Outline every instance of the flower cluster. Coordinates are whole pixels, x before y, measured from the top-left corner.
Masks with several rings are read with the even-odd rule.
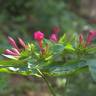
[[[86,39],[86,41],[84,41],[84,39],[83,34],[80,34],[79,39],[79,43],[84,47],[86,47],[91,44],[91,43],[94,38],[95,36],[96,38],[96,31],[94,30],[90,30],[88,35]]]
[[[48,45],[47,43],[45,48],[43,48],[43,45],[44,33],[40,32],[41,31],[36,31],[34,34],[34,38],[37,42],[38,43],[42,54],[44,54],[48,49]],[[52,32],[52,33],[49,38],[50,40],[51,41],[55,43],[58,41],[58,32],[60,31],[59,27],[53,27]]]
[[[4,52],[5,56],[6,55],[19,56],[21,51],[21,48],[19,48],[19,47],[16,43],[14,39],[12,37],[8,37],[8,40],[9,44],[14,48],[10,49],[6,49]],[[28,48],[27,47],[27,46],[21,38],[18,38],[18,39],[20,46],[21,47],[24,49]]]
[[[4,53],[4,55],[10,55],[16,57],[21,55],[19,54],[23,51],[22,50],[30,48],[27,46],[29,45],[26,45],[24,41],[20,38],[18,38],[19,44],[21,46],[18,46],[14,39],[12,37],[8,37],[8,41],[9,43],[12,47],[12,49],[6,49]],[[41,55],[42,54],[46,54],[48,51],[49,46],[46,42],[46,44],[43,44],[44,38],[44,33],[40,31],[36,31],[35,33],[34,31],[34,38],[36,41],[39,47]],[[90,45],[93,39],[96,35],[96,31],[94,30],[90,30],[88,35],[85,41],[84,38],[83,34],[80,34],[79,39],[79,44],[83,46],[83,48],[85,48],[89,45]],[[53,27],[52,32],[52,33],[49,38],[49,40],[53,43],[57,43],[59,39],[58,38],[58,34],[60,30],[59,27]]]
[[[8,37],[8,41],[9,43],[12,47],[12,49],[7,49],[4,51],[4,55],[10,55],[14,57],[20,56],[20,54],[22,50],[23,49],[29,48],[28,47],[21,38],[18,38],[19,44],[20,46],[17,45],[15,41],[12,37]],[[34,32],[34,38],[37,42],[39,46],[40,50],[40,51],[43,55],[46,51],[47,53],[48,48],[48,44],[47,43],[44,49],[43,46],[44,33],[39,31],[35,31],[37,32]],[[53,42],[54,42],[54,43],[58,41],[58,37],[57,36],[59,31],[60,31],[58,27],[53,27],[52,32],[52,33],[49,39]],[[20,48],[21,46],[22,48]]]

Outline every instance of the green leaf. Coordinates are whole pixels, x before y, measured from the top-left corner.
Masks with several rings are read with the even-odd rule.
[[[0,67],[3,67],[1,68],[6,67],[18,67],[18,68],[27,66],[27,62],[22,60],[0,60]]]
[[[6,68],[0,68],[0,72],[7,73],[11,73],[11,71],[10,71]]]
[[[72,45],[68,43],[65,47],[65,49],[73,51],[75,51],[75,50]]]
[[[87,60],[87,63],[89,67],[89,70],[94,80],[96,81],[96,59],[89,59],[91,60]]]
[[[64,46],[61,44],[55,44],[51,47],[53,48],[51,49],[54,54],[57,54],[63,51],[64,50]]]
[[[13,71],[8,68],[0,68],[0,72],[3,73],[16,74],[24,75],[25,76],[32,75],[30,71],[30,73],[25,71]]]
[[[29,57],[29,51],[27,50],[23,50],[25,51],[22,51],[20,55],[20,59],[25,59]]]
[[[60,38],[59,43],[63,43],[67,42],[66,34],[65,34]]]
[[[3,53],[5,49],[1,48],[0,49],[0,54],[2,54]]]
[[[68,75],[73,73],[79,70],[79,69],[83,69],[83,68],[87,67],[87,65],[85,61],[81,60],[79,61],[71,61],[67,63],[63,64],[62,63],[60,64],[61,63],[47,65],[46,66],[42,66],[41,70],[46,74],[49,75],[55,76]]]

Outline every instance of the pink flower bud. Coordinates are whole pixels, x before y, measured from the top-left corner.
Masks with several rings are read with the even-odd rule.
[[[52,33],[54,33],[56,34],[60,32],[60,28],[56,26],[54,28],[53,26]]]
[[[11,51],[19,55],[20,55],[20,53],[17,49],[13,48]]]
[[[34,33],[34,39],[38,41],[42,41],[44,38],[44,34],[42,32],[38,31]]]
[[[89,33],[89,35],[93,35],[96,36],[96,30],[90,30]]]
[[[4,54],[9,55],[17,56],[19,55],[15,53],[8,49],[6,49],[4,53]]]
[[[84,35],[80,34],[79,39],[79,43],[82,44],[83,40],[83,36]]]
[[[88,35],[86,41],[87,46],[88,45],[91,44],[91,43],[93,39],[96,35],[96,31],[92,30],[91,30]]]
[[[26,48],[26,44],[24,42],[21,38],[18,38],[19,42],[22,47]]]
[[[58,40],[56,34],[51,34],[50,39],[52,42],[57,42]]]
[[[19,50],[18,46],[17,46],[15,41],[12,37],[8,37],[8,41],[10,45],[11,45],[18,50]]]

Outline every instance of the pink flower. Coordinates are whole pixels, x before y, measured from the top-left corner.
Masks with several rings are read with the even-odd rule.
[[[59,27],[55,26],[54,28],[53,26],[51,37],[50,35],[50,40],[53,42],[57,42],[58,40],[58,32],[60,31]]]
[[[38,41],[42,41],[44,38],[44,34],[42,32],[38,31],[34,33],[34,39]]]
[[[18,54],[14,52],[10,51],[12,50],[6,49],[4,53],[4,54],[9,55],[18,56]]]
[[[51,34],[50,39],[52,42],[57,42],[58,41],[57,36],[56,34]]]
[[[96,31],[92,30],[91,30],[88,35],[86,41],[87,46],[88,45],[91,44],[91,43],[93,39],[96,35]]]
[[[52,29],[52,33],[55,33],[56,34],[60,32],[60,28],[56,26],[55,25]]]
[[[44,35],[42,32],[38,31],[34,33],[34,39],[37,40],[38,43],[40,48],[41,52],[44,52],[42,50],[43,48],[42,47],[43,43]]]
[[[26,48],[27,47],[23,40],[20,38],[18,38],[19,42],[20,45],[24,48]]]
[[[19,49],[15,41],[12,37],[8,37],[8,41],[10,45],[11,45],[18,50],[19,50]]]
[[[15,41],[12,37],[8,37],[8,41],[10,45],[12,45],[13,48],[9,50],[10,49],[6,49],[4,53],[6,55],[19,56],[21,51],[22,51],[22,49],[18,47]],[[23,48],[27,48],[27,46],[21,38],[18,38],[19,42],[19,43]]]
[[[19,55],[20,55],[20,53],[17,49],[13,48],[12,49],[11,51]]]
[[[84,35],[80,34],[79,39],[79,43],[82,44],[83,40],[83,36]]]

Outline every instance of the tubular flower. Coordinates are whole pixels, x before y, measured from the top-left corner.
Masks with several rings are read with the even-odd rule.
[[[38,41],[42,41],[44,38],[44,34],[42,32],[38,31],[34,33],[34,39]]]
[[[93,39],[96,35],[96,31],[92,30],[91,30],[88,35],[86,41],[86,45],[92,44],[91,43]]]
[[[85,42],[82,44],[82,43],[84,39],[83,40],[83,36],[84,35],[80,34],[79,39],[79,43],[82,45],[84,45],[82,46],[86,48],[89,44],[90,45],[92,41],[96,35],[96,31],[94,30],[90,30]]]
[[[8,49],[6,49],[4,53],[4,54],[9,55],[18,56],[18,54]]]
[[[24,42],[21,38],[18,38],[19,42],[19,43],[23,48],[27,48],[26,44]]]
[[[58,34],[60,30],[59,27],[55,27],[57,26],[53,27],[51,36],[49,37],[50,41],[55,42],[55,44],[58,40]]]
[[[14,49],[15,47],[18,51],[19,49],[15,41],[12,37],[8,37],[8,41],[11,46],[13,46]]]
[[[17,45],[15,41],[12,37],[8,37],[8,41],[9,43],[13,48],[9,50],[10,49],[6,49],[4,52],[5,56],[6,55],[19,56],[21,51],[22,51]],[[25,49],[26,48],[26,44],[24,42],[21,38],[17,39],[19,40],[19,44]]]
[[[44,33],[43,33],[39,31],[38,31],[34,33],[34,39],[38,41],[37,42],[39,45],[42,56],[43,55],[47,52],[48,48],[48,44],[47,43],[45,48],[43,48],[43,45]]]
[[[38,43],[40,48],[42,49],[43,42],[44,36],[44,34],[42,32],[38,31],[34,33],[34,39],[37,40]]]
[[[17,49],[13,48],[11,49],[13,50],[10,50],[18,55],[20,55],[20,53]]]
[[[57,36],[56,34],[51,34],[50,39],[52,42],[57,42],[58,41]]]

